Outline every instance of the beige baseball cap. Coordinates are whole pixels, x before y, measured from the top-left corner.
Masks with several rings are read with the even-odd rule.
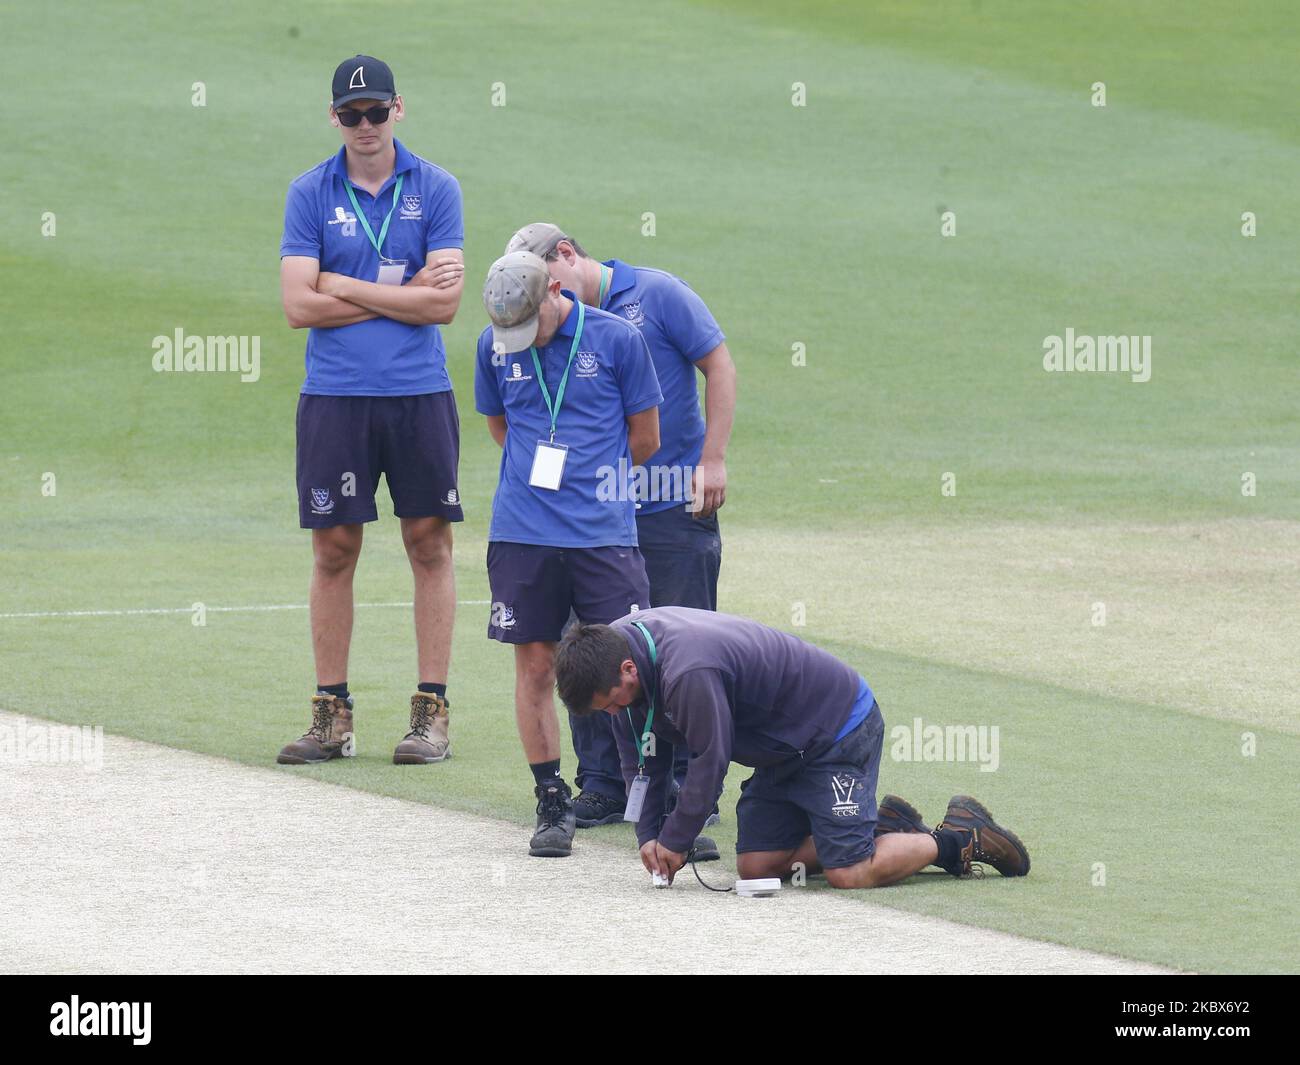
[[[539,309],[545,299],[551,279],[544,261],[531,251],[520,250],[509,253],[495,261],[489,269],[483,292],[483,301],[493,325],[494,348],[508,352],[523,351],[533,343],[537,334]]]
[[[552,254],[560,241],[570,239],[558,226],[547,222],[536,222],[521,228],[511,237],[506,247],[506,253],[522,250],[526,250],[543,259]]]

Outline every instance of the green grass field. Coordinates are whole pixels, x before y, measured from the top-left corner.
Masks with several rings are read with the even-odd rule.
[[[473,341],[486,321],[477,294],[485,271],[515,227],[544,217],[564,225],[595,253],[670,270],[690,280],[723,325],[742,377],[724,530],[723,608],[787,628],[838,653],[871,679],[889,723],[997,724],[1002,765],[885,761],[880,780],[935,818],[954,791],[976,793],[1028,843],[1035,863],[1029,879],[961,884],[927,875],[863,901],[1203,972],[1295,971],[1300,906],[1288,837],[1300,763],[1300,439],[1298,354],[1300,14],[1273,3],[979,2],[562,4],[516,10],[473,4],[251,4],[47,4],[15,10],[7,20],[11,98],[0,203],[4,439],[0,487],[0,707],[262,765],[305,726],[312,671],[305,609],[227,613],[212,608],[305,604],[310,544],[296,524],[292,426],[306,334],[289,330],[279,309],[278,249],[286,184],[338,147],[324,112],[333,65],[360,50],[389,60],[409,110],[398,137],[457,175],[465,192],[467,295],[446,339],[463,422],[458,620],[451,683],[455,759],[425,772],[389,765],[416,675],[409,611],[384,605],[358,610],[349,681],[358,701],[359,758],[301,772],[345,785],[532,824],[530,783],[513,727],[511,653],[486,639],[485,539],[498,454],[472,404]],[[152,371],[152,337],[185,333],[261,336],[262,379]],[[1152,336],[1152,376],[1043,372],[1042,338],[1065,332]],[[359,604],[408,601],[410,576],[384,496],[356,578]],[[15,618],[24,613],[191,607],[209,606],[205,627],[175,614]],[[724,804],[723,853],[734,843],[734,814]],[[942,212],[956,212],[956,236],[940,236]],[[791,106],[792,83],[806,83],[807,106]]]

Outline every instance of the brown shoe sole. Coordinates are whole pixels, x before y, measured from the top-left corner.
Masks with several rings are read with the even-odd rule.
[[[394,765],[423,765],[439,763],[451,758],[451,749],[449,745],[444,753],[438,756],[425,756],[413,753],[394,753],[393,760]]]
[[[333,752],[319,758],[309,758],[296,754],[280,752],[276,760],[277,764],[288,765],[307,765],[320,764],[343,756],[341,750]]]

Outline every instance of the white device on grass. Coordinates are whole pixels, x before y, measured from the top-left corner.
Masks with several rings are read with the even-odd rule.
[[[652,872],[651,885],[655,888],[665,888],[670,887],[670,883],[669,879],[656,872]]]
[[[781,889],[781,882],[779,878],[761,878],[759,879],[737,880],[734,886],[737,896],[745,898],[762,898],[774,896]]]

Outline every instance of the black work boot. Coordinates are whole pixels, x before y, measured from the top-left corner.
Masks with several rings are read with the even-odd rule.
[[[575,831],[574,805],[569,787],[564,781],[557,779],[553,782],[535,787],[535,794],[538,798],[536,830],[530,842],[529,855],[542,857],[564,857],[570,855]]]

